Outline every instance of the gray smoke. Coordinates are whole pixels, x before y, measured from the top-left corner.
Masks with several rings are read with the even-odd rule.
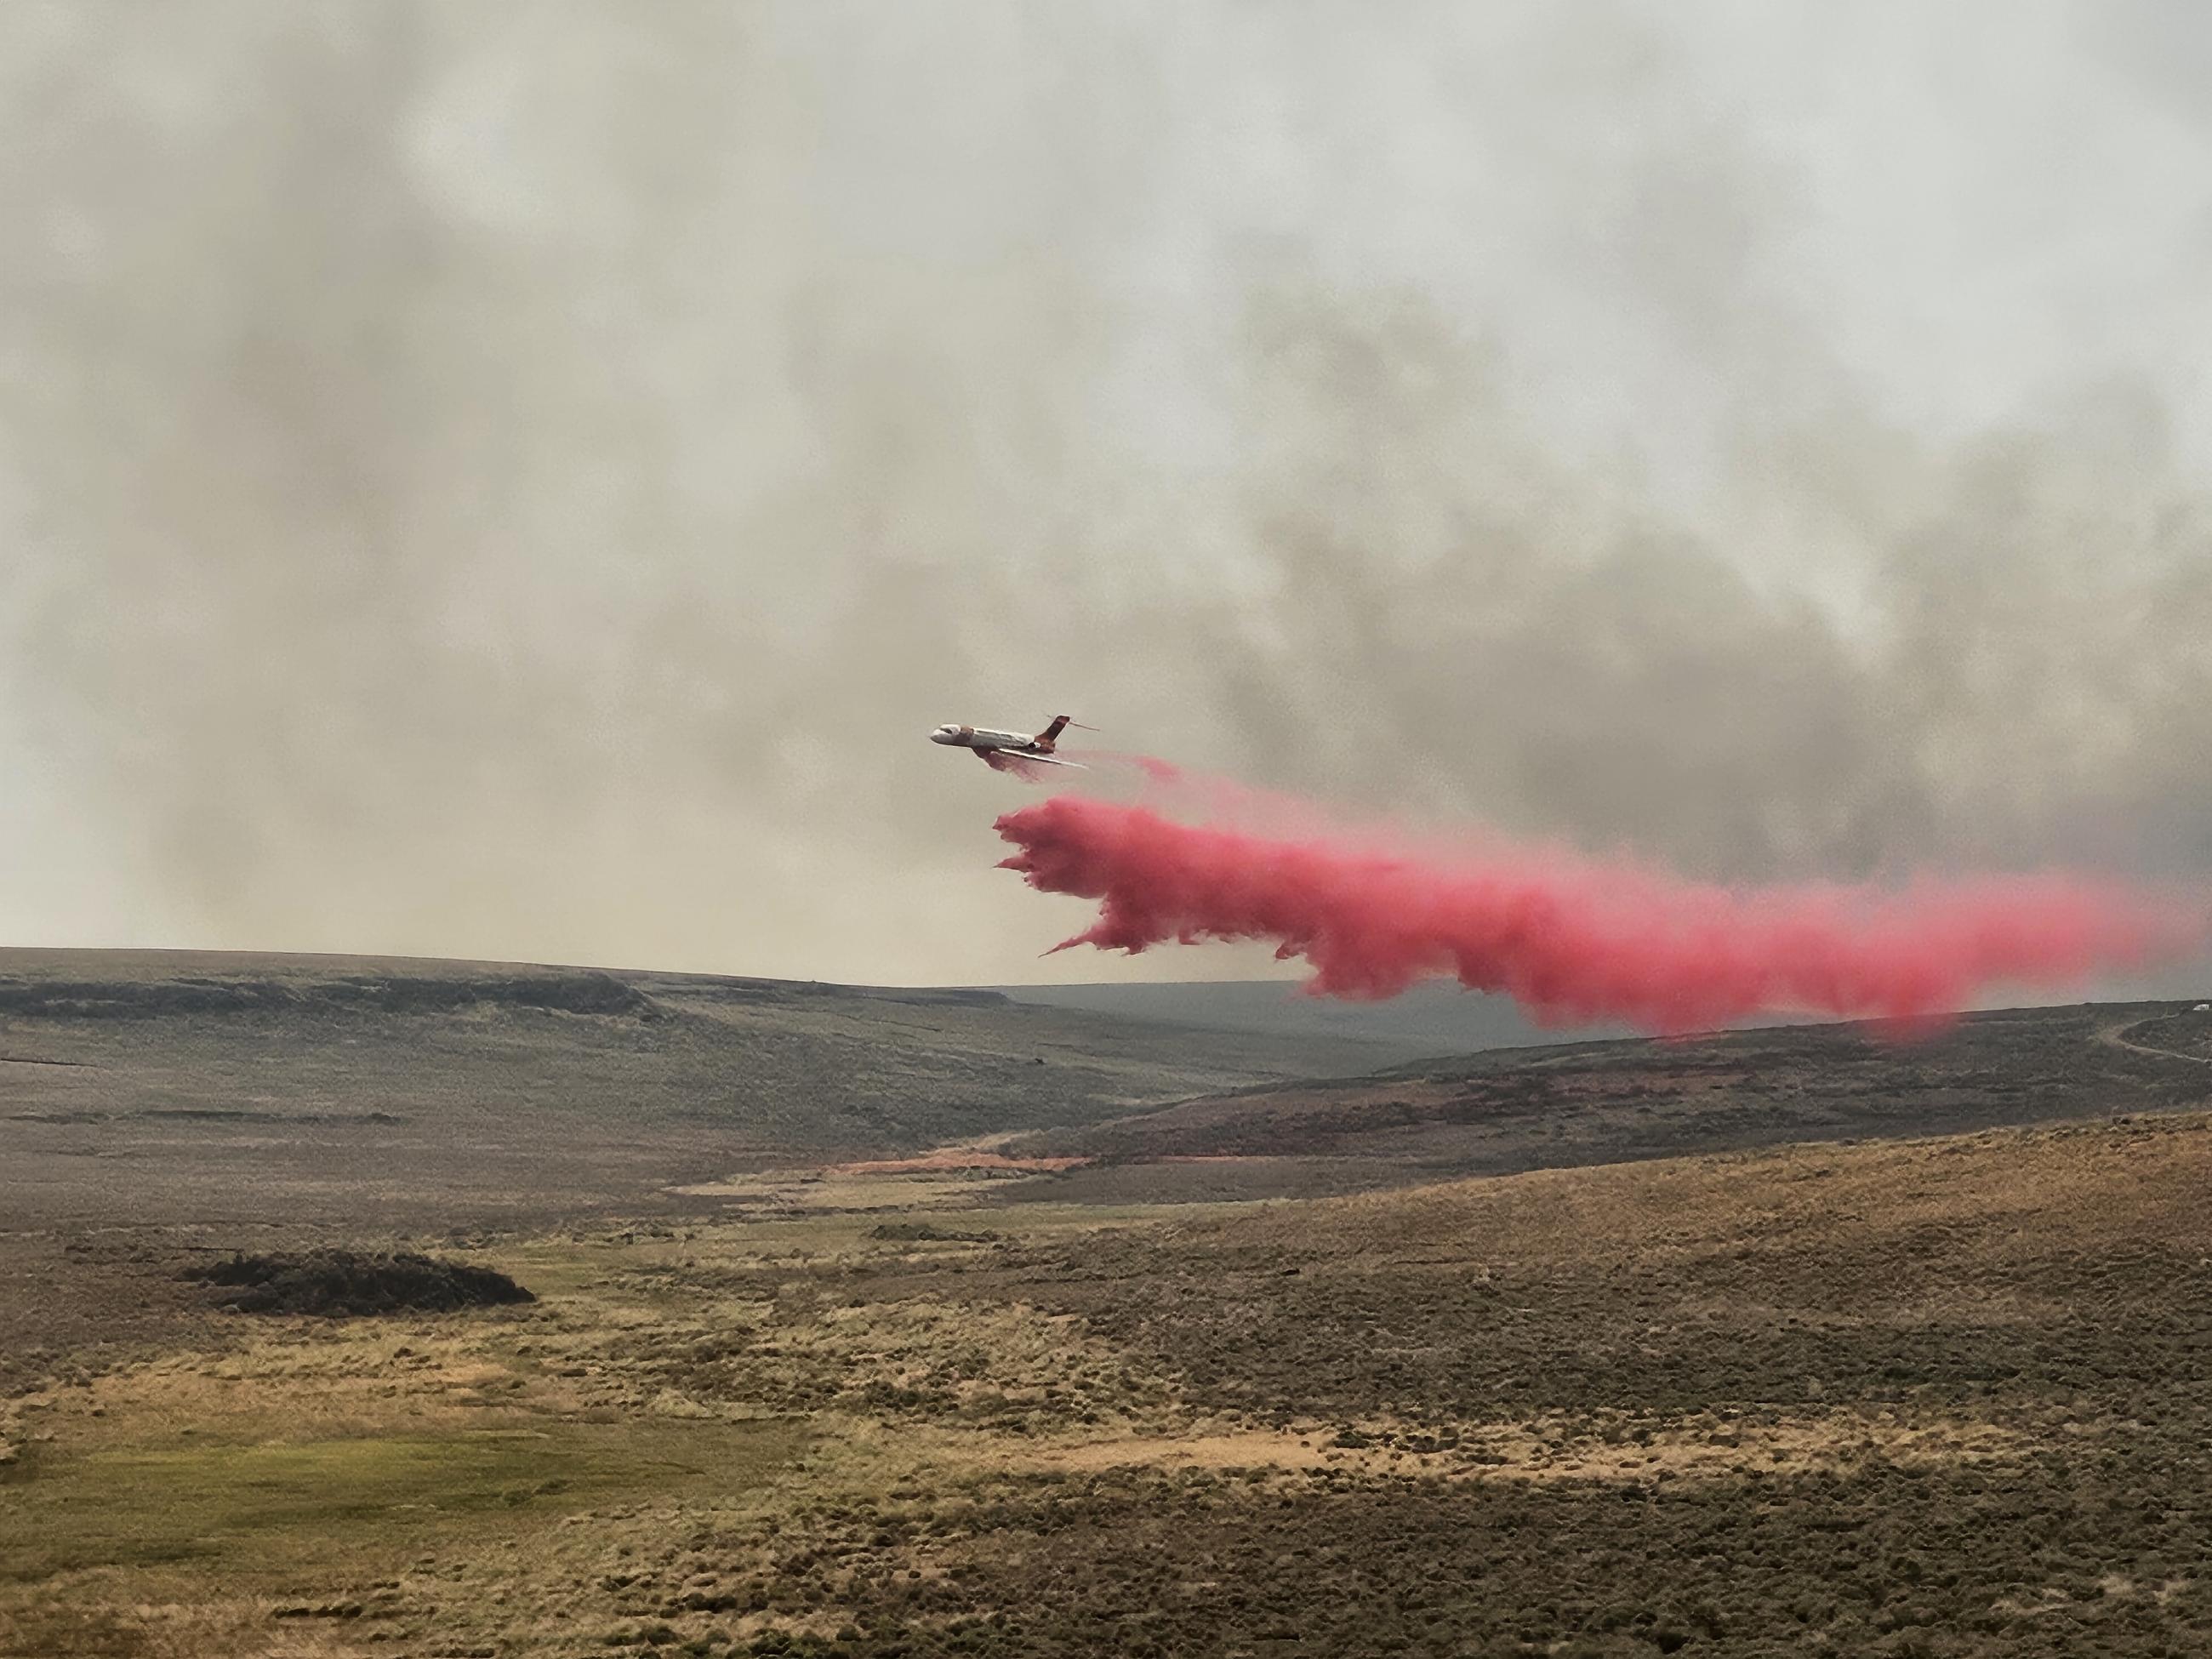
[[[1697,874],[1751,879],[2070,860],[2191,879],[2212,868],[2212,575],[2203,258],[2212,248],[2212,38],[2190,4],[1273,6],[86,3],[0,10],[1,757],[12,775],[0,929],[21,940],[412,951],[913,981],[1030,977],[1064,918],[993,870],[989,822],[1021,789],[921,741],[940,719],[1022,724],[1066,709],[1131,746],[1364,808],[1636,848]]]

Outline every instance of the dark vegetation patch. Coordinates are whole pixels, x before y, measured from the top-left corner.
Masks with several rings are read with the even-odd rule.
[[[1146,1176],[1126,1172],[1159,1159],[1211,1159],[1199,1198],[1300,1195],[1419,1181],[1615,1163],[1800,1142],[1959,1133],[1991,1127],[2125,1113],[2184,1110],[2212,1099],[2212,1018],[2182,1005],[2083,1006],[1975,1014],[1935,1035],[1903,1042],[1865,1024],[1774,1028],[1711,1035],[1678,1042],[1613,1041],[1480,1053],[1406,1065],[1356,1078],[1295,1082],[1205,1097],[1109,1121],[1031,1135],[1013,1149],[1089,1157],[1095,1165],[1008,1193],[1012,1200],[1125,1201],[1141,1194]],[[1170,1169],[1164,1188],[1184,1187]]]
[[[993,1243],[1000,1240],[1000,1233],[987,1230],[963,1231],[943,1228],[927,1221],[899,1221],[881,1224],[869,1230],[866,1237],[872,1240],[890,1242],[935,1242]]]
[[[1322,1417],[1389,1417],[1419,1424],[1634,1408],[1661,1413],[1844,1404],[1930,1408],[2041,1425],[2077,1418],[2087,1401],[2119,1419],[2212,1420],[2212,1210],[2201,1198],[2212,1173],[2212,1119],[2195,1115],[1905,1146],[1869,1146],[1524,1177],[1158,1228],[1113,1230],[1034,1249],[1022,1262],[1023,1298],[1045,1311],[1079,1315],[1093,1335],[1180,1379],[1192,1403],[1274,1426]]]
[[[406,1252],[367,1254],[327,1248],[297,1255],[234,1255],[225,1261],[189,1268],[183,1276],[216,1287],[217,1304],[239,1312],[343,1317],[404,1312],[446,1312],[468,1308],[532,1302],[535,1296],[507,1275],[490,1268]]]
[[[179,1016],[356,1011],[397,1014],[449,1013],[477,1005],[580,1014],[655,1018],[663,1012],[652,998],[608,973],[580,972],[487,975],[374,975],[333,974],[315,977],[181,976],[155,980],[78,980],[0,976],[0,1014],[48,1019],[150,1019]]]
[[[1709,1409],[1816,1408],[1834,1401],[2047,1420],[2083,1398],[2118,1414],[2170,1412],[2212,1382],[2212,1263],[2196,1252],[2150,1246],[2095,1261],[2054,1261],[2003,1286],[1973,1286],[1946,1317],[1929,1312],[1949,1294],[1908,1266],[1910,1254],[1942,1244],[1905,1234],[1874,1261],[1848,1261],[1833,1272],[1817,1248],[1649,1267],[1629,1279],[1596,1266],[1438,1263],[1418,1270],[1329,1262],[1285,1273],[1280,1266],[1231,1257],[1208,1279],[1171,1271],[1145,1249],[1106,1246],[1060,1283],[1037,1286],[1030,1299],[1047,1310],[1080,1313],[1092,1334],[1181,1378],[1193,1404],[1277,1426],[1321,1417],[1392,1417],[1413,1423],[1446,1424],[1541,1413],[1607,1413],[1625,1406],[1663,1416]],[[1870,1274],[1857,1294],[1841,1282],[1848,1271]]]
[[[171,1120],[198,1123],[291,1125],[295,1124],[347,1124],[361,1126],[389,1127],[408,1122],[406,1116],[379,1110],[339,1113],[307,1110],[246,1109],[225,1108],[173,1108],[151,1107],[131,1115],[143,1121]],[[39,1121],[105,1121],[112,1115],[96,1114],[68,1120],[49,1117]]]
[[[2015,1466],[1911,1467],[1875,1461],[1847,1471],[1710,1480],[1534,1483],[1267,1472],[1137,1469],[1001,1480],[955,1494],[823,1506],[761,1530],[692,1549],[622,1585],[617,1606],[635,1618],[752,1613],[769,1624],[750,1650],[815,1655],[1566,1655],[1626,1659],[1679,1650],[1701,1656],[2162,1654],[2200,1651],[2212,1632],[2212,1496],[2137,1447],[2100,1455],[2054,1449]]]

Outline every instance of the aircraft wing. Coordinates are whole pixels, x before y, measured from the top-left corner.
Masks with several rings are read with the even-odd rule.
[[[1018,775],[1032,775],[1026,769],[1036,764],[1089,769],[1081,763],[1039,754],[1029,754],[1017,750],[979,749],[975,751],[978,757],[994,770],[1014,773]]]

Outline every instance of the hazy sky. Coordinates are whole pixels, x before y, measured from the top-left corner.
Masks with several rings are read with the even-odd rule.
[[[997,872],[990,820],[1025,790],[922,739],[940,720],[1027,726],[1066,709],[1111,741],[1364,809],[1636,849],[1696,874],[1749,880],[2074,861],[2167,877],[2212,872],[2212,17],[2194,0],[1914,3],[771,3],[17,0],[0,28],[0,940],[414,951],[896,981],[1095,976],[1109,964],[1036,957],[1082,913]],[[1218,951],[1137,964],[1175,976],[1249,967]]]

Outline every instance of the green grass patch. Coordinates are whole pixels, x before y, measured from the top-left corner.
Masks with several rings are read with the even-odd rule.
[[[498,1430],[273,1443],[138,1446],[43,1455],[8,1484],[0,1507],[0,1577],[22,1583],[85,1568],[204,1565],[234,1573],[418,1545],[446,1528],[508,1521],[530,1526],[627,1493],[740,1490],[757,1484],[799,1450],[805,1434],[793,1425],[769,1424],[565,1425],[550,1432]]]

